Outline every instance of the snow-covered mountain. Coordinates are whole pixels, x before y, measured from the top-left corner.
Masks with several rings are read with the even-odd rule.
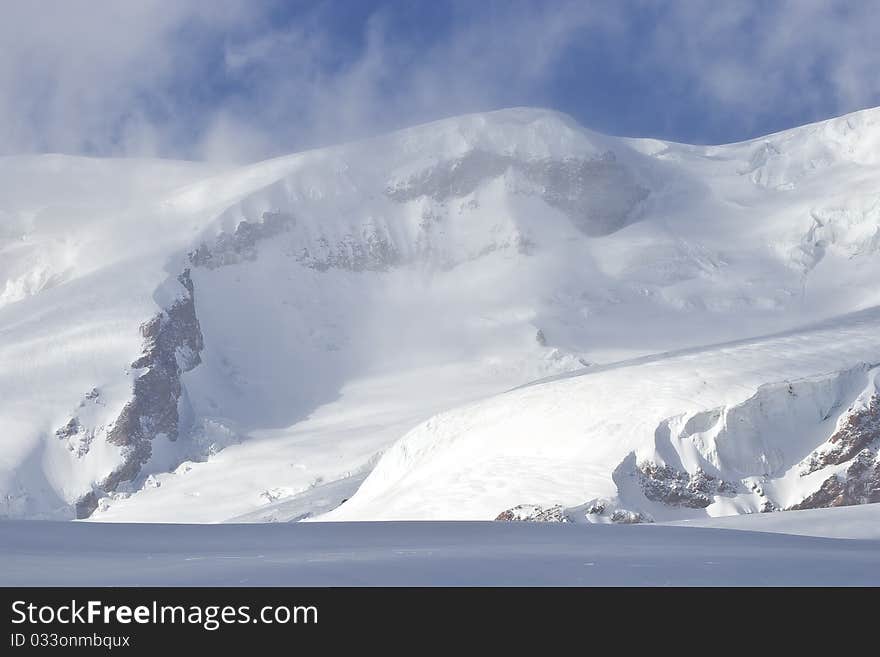
[[[182,521],[326,519],[548,519],[601,522],[675,519],[880,501],[880,110],[870,110],[734,145],[700,146],[598,135],[553,111],[516,109],[449,119],[366,141],[298,154],[237,168],[182,162],[33,156],[0,159],[0,516]]]

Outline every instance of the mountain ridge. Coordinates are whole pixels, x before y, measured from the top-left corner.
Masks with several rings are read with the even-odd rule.
[[[25,376],[1,376],[0,424],[5,432],[0,480],[7,516],[65,516],[85,496],[94,519],[224,519],[258,512],[268,501],[291,500],[359,472],[408,429],[435,412],[541,378],[617,359],[788,330],[880,304],[875,285],[880,231],[872,130],[877,112],[862,112],[732,145],[690,146],[656,140],[599,136],[552,109],[515,108],[446,119],[373,138],[238,167],[150,161],[107,161],[67,158],[29,159],[2,158],[0,170],[19,172],[4,185],[0,278],[0,361],[10,373],[30,362]],[[182,426],[178,439],[152,428],[148,454],[133,468],[124,448],[109,441],[144,374],[137,357],[150,347],[143,326],[164,317],[185,294],[176,282],[188,269],[204,344],[197,367],[180,367],[180,391],[173,404]],[[328,412],[351,416],[350,426],[330,427]],[[231,476],[235,457],[247,463],[245,476]],[[109,478],[121,466],[132,476],[123,482]]]

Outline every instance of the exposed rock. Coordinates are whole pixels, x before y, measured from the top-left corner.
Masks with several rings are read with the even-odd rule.
[[[607,507],[607,503],[604,501],[594,501],[588,505],[585,511],[586,515],[603,515],[606,511]]]
[[[545,507],[538,505],[518,505],[499,514],[495,519],[496,521],[515,522],[571,522],[570,518],[566,515],[565,510],[562,506],[558,505],[549,507]]]
[[[594,523],[636,524],[641,523],[653,523],[654,519],[648,514],[619,507],[615,501],[604,498],[597,498],[581,506],[566,510],[570,517],[577,517],[576,514],[583,513],[588,521]]]
[[[661,465],[651,462],[644,462],[637,468],[641,487],[646,497],[650,500],[676,507],[704,508],[713,503],[715,495],[734,495],[737,489],[731,483],[720,480],[698,469],[693,475],[678,470],[668,465]]]
[[[360,234],[348,234],[333,244],[324,236],[317,237],[311,245],[294,250],[289,254],[304,266],[321,271],[336,268],[352,271],[384,271],[401,263],[401,255],[386,232],[372,223],[362,226]],[[240,221],[233,233],[220,233],[212,246],[204,243],[188,255],[193,266],[213,269],[256,259],[259,242],[279,235],[292,229],[297,221],[290,215],[279,212],[264,212],[260,222]]]
[[[541,346],[547,346],[547,341],[544,332],[539,328],[535,337],[537,343]]]
[[[789,509],[821,508],[880,502],[880,459],[877,454],[880,447],[880,395],[874,393],[867,402],[848,410],[839,422],[837,430],[824,445],[815,451],[805,460],[802,472],[803,477],[824,468],[849,464],[844,471],[838,472],[824,480],[819,489]]]
[[[623,509],[617,509],[612,513],[610,518],[612,523],[619,524],[629,524],[652,523],[654,522],[653,518],[646,514],[640,512],[636,512]]]
[[[66,439],[76,435],[80,431],[81,427],[78,418],[71,418],[65,426],[55,431],[55,435],[60,439]]]
[[[292,216],[279,212],[263,212],[262,222],[250,222],[246,220],[240,221],[233,233],[222,233],[216,237],[214,244],[210,246],[203,243],[194,251],[189,254],[189,260],[193,266],[212,269],[245,261],[252,261],[256,258],[258,242],[278,235],[288,230],[296,223]]]
[[[822,447],[811,454],[806,462],[803,474],[808,474],[832,465],[839,465],[848,461],[870,445],[880,442],[880,394],[874,394],[864,406],[858,409],[849,409],[839,428]]]
[[[443,231],[436,228],[449,211],[448,200],[467,196],[484,182],[497,178],[508,171],[513,172],[508,182],[512,194],[536,196],[567,214],[580,229],[591,235],[605,235],[626,225],[634,208],[648,194],[610,152],[593,159],[549,159],[527,160],[481,151],[473,151],[459,159],[438,164],[406,181],[387,187],[384,193],[393,200],[403,202],[423,198],[432,199],[434,207],[422,208],[422,219],[412,243],[401,243],[381,218],[369,219],[339,235],[323,235],[320,228],[293,232],[284,245],[284,252],[304,266],[320,271],[339,269],[356,272],[369,271],[383,272],[402,265],[424,260],[441,269],[450,269],[467,260],[479,258],[501,249],[514,249],[525,256],[533,253],[536,244],[531,237],[518,231],[505,235],[494,235],[491,242],[461,257],[449,253],[444,247]],[[294,229],[298,223],[292,216],[281,212],[265,212],[260,221],[240,220],[233,232],[220,233],[212,243],[203,243],[188,255],[192,266],[213,269],[256,259],[260,242]],[[468,199],[460,204],[459,212],[478,208],[477,199]]]
[[[72,417],[65,426],[55,431],[55,435],[59,439],[67,441],[68,449],[72,452],[79,458],[84,457],[88,452],[95,437],[95,429],[88,428],[82,425],[78,417]]]
[[[90,491],[82,496],[75,502],[74,507],[76,518],[80,519],[87,518],[98,508],[99,502],[98,496],[94,491]]]
[[[98,484],[99,492],[114,491],[122,482],[133,480],[152,454],[152,442],[156,436],[163,435],[175,441],[180,433],[178,403],[182,393],[180,377],[182,373],[191,370],[201,362],[200,353],[203,348],[203,339],[194,304],[194,290],[188,269],[178,279],[187,292],[170,307],[142,325],[141,332],[144,339],[144,353],[132,364],[132,368],[146,370],[134,382],[132,397],[107,432],[108,443],[122,447],[123,462]],[[76,504],[77,518],[88,517],[97,507],[98,497],[94,490],[80,499]]]
[[[325,237],[318,238],[316,249],[303,248],[295,258],[303,265],[320,271],[335,268],[358,272],[363,271],[385,271],[402,263],[402,257],[388,235],[372,224],[363,227],[360,236],[347,235],[332,247]]]
[[[79,415],[72,416],[65,425],[55,431],[55,436],[60,440],[65,440],[69,450],[79,458],[84,457],[89,451],[90,447],[96,436],[103,430],[103,426],[96,427],[88,426],[88,421],[81,418],[88,417],[88,413],[82,410],[91,405],[103,405],[98,389],[94,388],[85,394],[76,411]]]
[[[384,193],[395,201],[404,202],[427,196],[439,201],[466,196],[474,191],[484,182],[501,176],[513,163],[513,158],[481,150],[472,150],[460,158],[440,163],[413,176],[404,182],[387,187]]]
[[[880,459],[875,451],[865,449],[857,455],[845,471],[827,478],[816,492],[808,496],[802,502],[788,507],[792,510],[837,507],[880,502]]]
[[[515,192],[538,195],[547,203],[568,215],[579,229],[589,235],[606,235],[628,224],[636,205],[648,196],[649,191],[638,184],[630,171],[616,161],[614,153],[610,151],[594,159],[567,158],[563,159],[546,158],[530,160],[478,150],[473,150],[459,158],[440,163],[421,172],[404,181],[387,186],[385,194],[394,200],[404,202],[423,197],[441,201],[465,196],[475,191],[481,184],[512,172]]]

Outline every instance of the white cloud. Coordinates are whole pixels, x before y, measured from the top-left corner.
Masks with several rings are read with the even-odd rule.
[[[608,54],[641,80],[674,81],[690,94],[664,107],[635,108],[639,111],[668,115],[668,125],[684,120],[687,101],[705,111],[706,124],[735,125],[745,133],[765,123],[768,115],[782,120],[849,111],[880,99],[880,4],[857,1],[833,3],[816,0],[779,0],[775,2],[653,1],[578,1],[486,3],[484,11],[474,11],[472,3],[455,3],[453,24],[439,37],[415,37],[398,28],[389,9],[379,9],[369,18],[357,43],[341,43],[333,28],[341,10],[326,4],[281,28],[270,23],[267,3],[243,0],[142,0],[138,2],[38,0],[5,3],[0,28],[0,153],[41,151],[247,159],[354,138],[452,114],[490,109],[549,97],[546,92],[571,50],[600,36],[617,50]]]
[[[543,5],[507,5],[507,10],[456,23],[442,39],[425,43],[394,30],[389,12],[379,10],[364,25],[363,46],[355,57],[340,62],[336,56],[337,45],[323,26],[312,22],[305,28],[256,35],[252,40],[232,45],[226,50],[225,66],[236,74],[265,76],[257,98],[250,94],[245,112],[237,105],[226,121],[239,121],[243,129],[254,132],[271,125],[276,141],[299,148],[347,140],[419,122],[465,112],[499,108],[528,97],[547,80],[551,68],[574,39],[591,30],[621,29],[610,13],[582,11],[580,3],[559,3],[556,11],[545,11]]]
[[[181,31],[189,25],[218,32],[246,17],[244,2],[221,0],[217,2],[142,0],[137,2],[41,0],[3,3],[0,31],[0,152],[35,150],[119,152],[147,152],[161,150],[170,132],[143,111],[146,102],[159,107],[172,100],[164,98],[170,84],[184,74],[190,64]]]
[[[657,70],[673,70],[692,81],[708,109],[719,110],[741,122],[744,128],[769,115],[793,116],[838,114],[875,104],[880,100],[880,75],[876,73],[880,60],[880,4],[874,2],[813,0],[777,0],[773,2],[730,2],[722,3],[694,0],[689,2],[646,3],[655,8],[662,7],[661,18],[644,52],[644,60]]]

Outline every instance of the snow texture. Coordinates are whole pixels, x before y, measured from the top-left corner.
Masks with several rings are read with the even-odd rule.
[[[517,586],[686,585],[876,585],[880,582],[880,542],[687,527],[584,525],[536,523],[313,523],[241,525],[141,525],[7,521],[0,536],[0,585],[206,586],[473,585]],[[840,509],[821,511],[831,524]],[[875,528],[879,506],[872,505]],[[772,516],[794,516],[805,512],[791,512]]]

